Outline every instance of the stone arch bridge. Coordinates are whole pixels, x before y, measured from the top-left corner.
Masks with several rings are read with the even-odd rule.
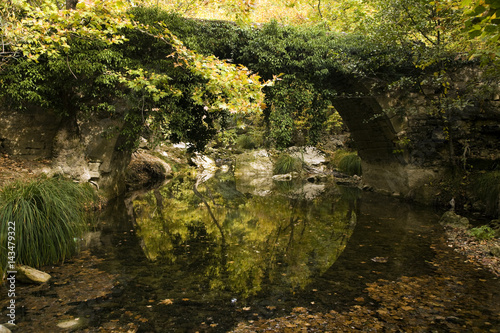
[[[479,101],[449,115],[431,113],[429,105],[438,98],[434,91],[410,95],[382,93],[372,94],[369,88],[373,82],[346,77],[337,74],[332,85],[346,96],[355,96],[336,99],[333,103],[349,130],[362,161],[364,183],[379,191],[431,204],[435,199],[437,189],[429,186],[433,180],[438,179],[451,168],[469,166],[476,168],[490,168],[495,164],[500,166],[500,96],[490,96],[489,100]],[[453,90],[458,91],[464,88],[467,80],[478,74],[477,69],[465,68],[454,74]],[[397,107],[399,112],[386,112]]]

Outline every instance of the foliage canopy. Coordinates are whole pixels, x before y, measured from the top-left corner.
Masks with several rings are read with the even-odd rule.
[[[241,124],[244,114],[263,112],[268,131],[267,136],[278,148],[296,144],[314,144],[319,141],[329,119],[337,119],[332,102],[341,93],[332,88],[331,82],[338,73],[356,77],[374,77],[397,89],[419,89],[423,83],[433,85],[445,92],[442,97],[455,105],[466,105],[467,97],[456,103],[454,95],[448,92],[450,79],[448,71],[453,69],[457,60],[465,61],[471,56],[493,61],[492,77],[498,73],[498,0],[487,0],[478,2],[451,0],[435,1],[413,0],[367,1],[363,0],[323,1],[298,0],[287,3],[285,7],[294,10],[306,4],[313,10],[303,12],[309,24],[301,26],[284,25],[275,21],[258,28],[217,21],[189,20],[159,9],[177,5],[175,12],[186,14],[191,11],[183,5],[196,6],[196,1],[188,3],[140,0],[138,8],[119,0],[96,1],[88,0],[78,2],[74,10],[63,9],[64,4],[54,0],[10,1],[0,6],[2,41],[0,95],[14,107],[40,106],[53,109],[69,117],[80,111],[124,117],[131,125],[127,133],[132,140],[143,130],[161,139],[190,141],[199,149],[216,133],[228,126],[236,118],[236,125]],[[251,1],[240,3],[220,2],[235,13],[231,18],[241,23],[247,21],[262,9]],[[123,115],[117,111],[119,100],[127,107]],[[274,87],[260,80],[272,80],[281,74]]]
[[[124,101],[129,105],[124,117],[130,122],[136,124],[130,132],[131,139],[135,138],[143,125],[151,124],[151,129],[164,137],[192,142],[201,147],[216,130],[220,119],[239,112],[247,113],[260,112],[264,96],[261,90],[267,83],[262,83],[259,76],[240,65],[235,65],[211,55],[203,55],[189,49],[161,23],[150,25],[135,20],[121,1],[110,0],[101,2],[85,1],[78,4],[75,10],[61,10],[47,2],[44,6],[21,5],[16,12],[7,14],[3,31],[4,45],[2,76],[2,96],[13,107],[24,108],[30,105],[37,105],[55,110],[66,116],[74,116],[79,110],[115,113],[117,104]],[[146,56],[153,46],[155,59]]]

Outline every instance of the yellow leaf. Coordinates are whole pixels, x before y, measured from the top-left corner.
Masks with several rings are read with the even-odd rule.
[[[161,301],[157,304],[169,305],[173,304],[173,300],[169,299],[166,299]]]

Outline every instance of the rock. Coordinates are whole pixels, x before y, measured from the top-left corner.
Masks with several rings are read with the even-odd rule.
[[[292,176],[289,172],[289,174],[280,174],[272,176],[272,179],[276,181],[288,181],[292,180]]]
[[[6,328],[11,331],[15,331],[17,328],[17,326],[15,324],[9,323],[8,322],[1,325],[2,326]]]
[[[11,333],[11,330],[4,326],[5,325],[0,325],[0,333]]]
[[[313,167],[317,167],[328,162],[324,154],[316,148],[311,146],[306,147],[291,147],[286,151],[292,156],[300,159],[306,164]]]
[[[183,142],[179,142],[181,143],[173,144],[172,147],[179,149],[187,149],[189,146],[190,145]]]
[[[166,179],[166,176],[171,173],[171,169],[169,165],[161,159],[155,156],[143,152],[133,153],[132,159],[127,168],[126,175],[126,183],[129,188],[133,189],[144,188],[160,182]]]
[[[259,150],[256,150],[243,153],[236,156],[234,172],[236,176],[244,175],[248,176],[253,175],[267,176],[272,177],[273,169],[273,164],[267,151],[263,149]]]
[[[139,140],[139,148],[144,149],[146,149],[147,148],[149,143],[148,140],[143,137],[140,137]]]
[[[100,173],[99,169],[101,164],[100,162],[89,162],[88,165],[89,171],[89,175],[90,179],[93,179],[100,178]]]
[[[455,228],[468,228],[469,226],[469,220],[465,217],[463,217],[459,215],[452,211],[446,211],[442,216],[439,222],[441,225],[450,227]]]
[[[58,323],[57,326],[60,328],[68,330],[73,330],[78,329],[83,327],[85,323],[85,320],[83,320],[80,318],[73,318],[75,319],[64,320]]]
[[[197,167],[207,171],[211,171],[215,172],[217,168],[217,166],[214,160],[209,157],[205,155],[199,154],[201,153],[196,152],[194,156],[194,157],[191,158],[191,160]]]
[[[500,247],[499,245],[495,245],[491,247],[490,251],[492,255],[496,257],[500,257]]]
[[[40,283],[38,284],[44,283],[50,280],[51,276],[50,275],[46,273],[30,267],[29,266],[21,265],[17,265],[16,268],[17,269],[16,280],[21,282],[28,283]]]
[[[280,174],[272,176],[272,179],[276,181],[289,181],[293,179],[298,177],[299,175],[299,173],[295,172],[290,172],[292,173],[284,174]]]
[[[323,182],[327,180],[327,176],[323,174],[314,174],[316,175],[312,175],[307,178],[307,181],[312,183]]]

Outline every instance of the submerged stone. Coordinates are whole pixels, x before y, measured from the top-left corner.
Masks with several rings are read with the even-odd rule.
[[[41,271],[28,266],[22,265],[18,265],[17,267],[16,265],[17,272],[16,279],[21,282],[28,283],[40,283],[38,284],[44,283],[50,280],[51,276],[47,273]]]
[[[85,321],[80,318],[75,318],[73,319],[65,320],[58,323],[57,325],[59,328],[66,329],[70,329],[72,330],[80,328],[83,326],[84,322]]]

